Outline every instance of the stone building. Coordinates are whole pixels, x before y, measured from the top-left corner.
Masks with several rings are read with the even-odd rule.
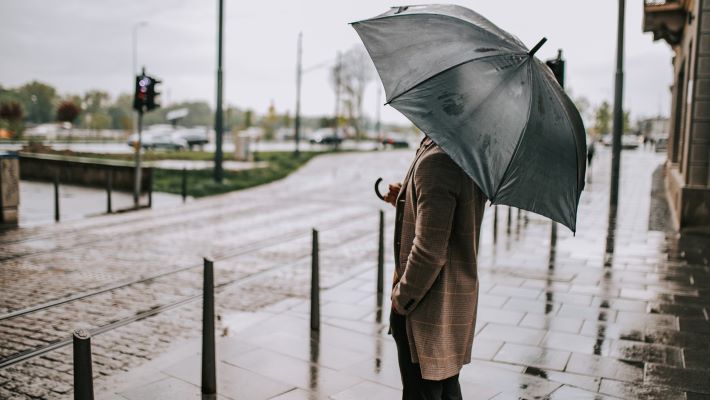
[[[710,231],[710,26],[710,0],[645,0],[643,30],[654,34],[654,40],[665,40],[673,49],[674,82],[672,88],[672,103],[668,144],[668,160],[666,166],[666,186],[669,203],[676,227],[683,231]]]

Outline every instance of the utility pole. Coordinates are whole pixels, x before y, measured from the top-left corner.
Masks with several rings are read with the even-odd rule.
[[[223,179],[223,168],[222,164],[223,156],[222,147],[223,125],[222,94],[223,87],[222,74],[222,65],[223,59],[222,55],[223,41],[223,0],[218,0],[218,46],[217,69],[217,93],[216,106],[215,123],[216,145],[214,157],[214,182],[221,183]]]
[[[624,73],[623,69],[624,49],[624,28],[625,6],[625,0],[619,0],[618,21],[617,46],[617,58],[615,78],[615,90],[613,122],[612,161],[611,174],[610,197],[610,213],[616,213],[618,198],[621,150],[621,138],[623,131],[623,89]]]
[[[336,89],[335,110],[334,135],[338,136],[339,126],[340,102],[341,80],[341,54],[340,52],[337,53],[336,70]]]
[[[297,158],[299,155],[300,129],[300,112],[301,92],[302,70],[302,32],[299,32],[297,46],[297,60],[296,83],[296,104],[294,124],[294,129],[295,149],[294,154]]]

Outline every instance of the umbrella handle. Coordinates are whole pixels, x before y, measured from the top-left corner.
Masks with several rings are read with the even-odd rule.
[[[375,194],[382,200],[384,201],[385,200],[383,195],[380,193],[379,188],[379,183],[384,179],[380,177],[380,178],[377,179],[374,185]]]

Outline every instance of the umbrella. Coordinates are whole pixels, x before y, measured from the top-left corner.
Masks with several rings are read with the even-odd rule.
[[[401,112],[446,152],[474,181],[493,204],[503,204],[534,212],[561,223],[575,231],[577,206],[584,186],[586,147],[585,130],[579,113],[546,65],[533,56],[545,39],[529,51],[519,39],[501,29],[474,11],[456,5],[396,6],[381,15],[352,24],[363,42],[382,80],[388,104]]]

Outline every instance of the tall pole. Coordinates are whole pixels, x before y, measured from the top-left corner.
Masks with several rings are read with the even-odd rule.
[[[341,79],[341,54],[339,51],[337,54],[336,69],[336,89],[335,110],[334,131],[334,135],[338,136],[339,125],[340,103]]]
[[[298,38],[297,51],[297,62],[296,85],[296,106],[294,126],[295,150],[294,155],[299,156],[300,128],[300,113],[301,91],[302,69],[302,32],[299,32]]]
[[[138,36],[137,38],[138,29],[147,25],[147,22],[141,21],[133,25],[132,32],[132,65],[131,78],[132,76],[131,85],[132,90],[135,83],[135,76],[139,73],[137,65],[137,48],[138,42],[137,44]],[[137,127],[137,113],[134,121]]]
[[[214,181],[221,184],[223,177],[223,172],[222,161],[223,157],[222,148],[223,122],[222,97],[222,90],[223,86],[222,77],[222,66],[223,11],[223,0],[218,0],[218,48],[217,71],[217,93],[216,108],[215,123],[216,145],[214,159]]]
[[[135,147],[134,160],[135,158],[134,189],[133,195],[134,203],[134,207],[137,208],[139,207],[140,194],[141,188],[141,159],[142,137],[142,127],[143,111],[138,112],[137,135],[137,140],[133,143],[135,143]],[[145,74],[145,70],[143,68],[143,74]]]
[[[619,0],[618,21],[617,46],[617,59],[615,79],[615,90],[613,124],[612,159],[610,197],[610,212],[615,214],[618,202],[619,177],[620,173],[621,141],[621,137],[623,129],[623,83],[624,73],[623,68],[624,46],[624,30],[625,0]]]
[[[140,153],[141,149],[142,119],[142,112],[136,112],[136,117],[134,121],[136,125],[137,139],[135,142],[134,159],[135,163],[134,184],[133,201],[134,199],[134,207],[138,208],[139,205],[141,172]],[[136,77],[139,73],[137,65],[137,39],[138,29],[147,25],[146,21],[141,21],[133,25],[132,34],[132,82],[131,87],[134,88]],[[142,73],[145,74],[144,68]]]

